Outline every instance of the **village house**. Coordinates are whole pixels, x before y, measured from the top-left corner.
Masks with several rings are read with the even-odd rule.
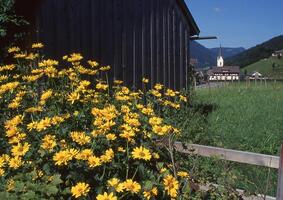
[[[219,51],[219,55],[217,58],[217,66],[214,67],[207,72],[209,79],[209,81],[230,81],[239,80],[240,78],[240,67],[238,66],[225,66],[224,63],[224,59],[222,55],[222,50],[221,45]]]
[[[256,71],[253,71],[249,73],[248,72],[247,77],[249,79],[260,79],[264,76],[262,74]]]
[[[275,51],[272,55],[272,57],[279,57],[277,56],[282,57],[283,57],[283,49],[282,49],[278,51]]]

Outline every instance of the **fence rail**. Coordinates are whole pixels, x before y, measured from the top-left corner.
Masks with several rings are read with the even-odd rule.
[[[198,155],[206,157],[210,157],[215,156],[221,159],[225,160],[254,165],[278,169],[278,179],[277,194],[277,198],[263,195],[259,195],[250,197],[245,197],[246,200],[250,200],[252,199],[256,200],[260,199],[273,200],[283,200],[283,144],[281,145],[280,156],[274,156],[268,155],[249,152],[241,151],[234,150],[221,148],[208,146],[193,144],[186,144],[179,142],[174,142],[174,146],[177,151],[181,153]],[[244,191],[238,190],[240,194],[244,194]],[[207,186],[203,186],[203,188],[210,188]]]
[[[200,155],[206,157],[216,156],[220,158],[220,159],[242,163],[254,165],[261,166],[278,169],[279,167],[279,161],[280,157],[262,154],[248,152],[233,150],[214,147],[200,145],[192,144],[183,144],[180,142],[175,142],[174,146],[177,151],[181,153],[195,154]]]

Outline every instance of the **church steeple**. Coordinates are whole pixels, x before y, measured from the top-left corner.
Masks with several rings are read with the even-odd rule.
[[[217,58],[217,67],[223,67],[224,65],[224,60],[222,56],[222,48],[220,43],[219,54],[219,56]]]

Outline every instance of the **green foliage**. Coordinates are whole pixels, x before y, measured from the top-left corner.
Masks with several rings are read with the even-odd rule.
[[[237,55],[227,59],[226,62],[227,65],[234,65],[242,67],[244,67],[251,64],[256,62],[262,59],[270,57],[273,52],[279,50],[281,50],[283,47],[283,35],[278,36],[266,42],[249,49]]]
[[[41,199],[45,200],[50,199],[55,199],[51,197],[57,195],[59,191],[59,186],[62,182],[60,175],[57,174],[51,177],[51,178],[47,176],[43,176],[39,177],[37,171],[34,171],[30,173],[24,173],[18,174],[10,178],[7,182],[8,183],[2,183],[2,185],[6,185],[6,190],[0,192],[0,199],[2,200],[9,199],[32,200]]]

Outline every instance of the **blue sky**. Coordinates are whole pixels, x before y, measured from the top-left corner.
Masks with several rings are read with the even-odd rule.
[[[211,35],[218,36],[220,40],[210,40],[200,42],[207,47],[218,47],[220,43],[226,47],[242,47],[249,48],[270,39],[275,36],[279,35],[283,35],[283,0],[185,0],[201,31],[201,36],[206,36]]]

